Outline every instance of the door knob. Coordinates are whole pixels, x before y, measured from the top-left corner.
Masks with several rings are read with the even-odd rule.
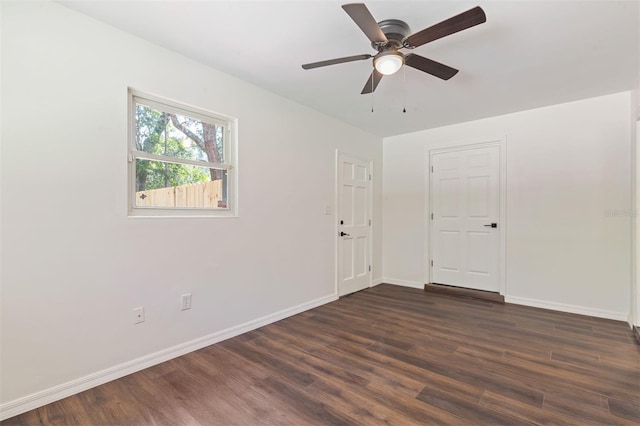
[[[341,231],[340,234],[340,236],[350,236],[349,234]]]
[[[485,224],[484,227],[498,228],[497,227],[497,223],[493,223],[489,224]]]

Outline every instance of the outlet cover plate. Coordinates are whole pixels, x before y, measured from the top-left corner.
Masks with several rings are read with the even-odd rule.
[[[186,310],[191,309],[192,297],[191,293],[186,293],[181,296],[181,310]]]

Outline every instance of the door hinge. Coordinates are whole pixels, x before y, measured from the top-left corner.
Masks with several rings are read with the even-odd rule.
[[[368,268],[368,269],[370,273],[372,269],[370,264]]]
[[[433,267],[433,260],[431,260],[431,267]]]
[[[369,224],[370,227],[372,223],[370,218],[368,222]]]
[[[433,174],[434,170],[434,168],[432,165],[431,167],[431,171]]]
[[[133,156],[130,152],[128,155],[128,161],[129,163],[133,162]]]
[[[431,220],[435,219],[434,218],[434,214],[432,212],[431,214]]]
[[[372,179],[372,175],[370,173],[369,175],[369,181],[373,180]]]

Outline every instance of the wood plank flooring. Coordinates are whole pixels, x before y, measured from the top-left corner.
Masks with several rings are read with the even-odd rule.
[[[626,323],[506,304],[460,298],[389,285],[381,285],[106,384],[2,422],[2,425],[114,425],[135,425],[390,424],[512,425],[519,424],[634,425],[640,424],[640,351]]]

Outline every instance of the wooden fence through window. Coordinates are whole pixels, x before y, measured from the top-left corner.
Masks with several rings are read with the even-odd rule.
[[[222,180],[216,180],[207,182],[170,187],[136,192],[136,207],[167,207],[190,208],[216,208],[221,207],[218,202],[222,200]]]

